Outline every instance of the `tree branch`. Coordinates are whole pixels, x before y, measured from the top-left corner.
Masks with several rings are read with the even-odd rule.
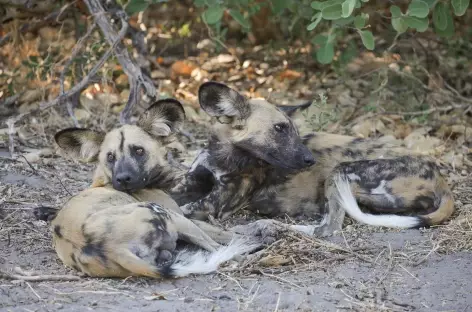
[[[129,122],[131,112],[133,108],[137,103],[139,99],[139,91],[143,88],[145,92],[151,99],[155,99],[157,95],[156,89],[150,78],[142,72],[141,68],[132,61],[126,47],[121,43],[117,45],[115,54],[125,73],[128,77],[130,86],[130,95],[126,105],[120,116],[120,122],[123,124]],[[84,0],[90,12],[94,17],[103,34],[108,42],[115,42],[117,36],[112,25],[107,17],[107,13],[99,0]],[[125,12],[123,11],[115,13],[121,19],[121,23],[128,25]]]
[[[91,34],[96,27],[95,21],[88,29],[86,33],[79,39],[72,52],[70,57],[66,63],[60,77],[60,96],[64,95],[64,86],[65,76],[68,69],[77,55],[80,50],[81,50],[83,45],[86,40]],[[83,89],[77,92],[76,94],[72,95],[66,99],[66,104],[68,112],[76,127],[80,127],[77,118],[75,117],[74,110],[80,98],[80,94]]]
[[[15,123],[21,120],[25,117],[33,113],[35,113],[51,107],[61,103],[71,96],[72,96],[83,90],[87,86],[88,86],[93,78],[99,70],[112,54],[113,52],[121,42],[121,40],[125,35],[127,31],[128,27],[128,23],[123,23],[120,31],[115,37],[112,45],[105,53],[84,78],[77,84],[68,91],[59,95],[58,97],[51,101],[46,103],[41,103],[38,108],[25,113],[20,114],[16,117],[12,117],[7,120],[7,124],[9,128],[9,141],[10,139],[9,150],[12,158],[14,154],[13,136]]]

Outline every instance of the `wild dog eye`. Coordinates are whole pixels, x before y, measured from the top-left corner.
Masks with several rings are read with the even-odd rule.
[[[144,154],[144,149],[142,148],[136,148],[135,150],[135,154],[138,156],[143,156]]]
[[[287,127],[287,125],[282,123],[278,124],[276,124],[274,125],[274,129],[278,132],[283,132]]]
[[[110,162],[114,162],[115,158],[115,156],[112,152],[108,152],[107,157],[107,161]]]

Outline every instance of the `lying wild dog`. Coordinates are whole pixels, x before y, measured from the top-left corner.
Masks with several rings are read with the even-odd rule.
[[[401,148],[392,149],[377,140],[370,140],[326,133],[315,133],[301,138],[291,118],[279,108],[261,99],[247,99],[236,91],[220,83],[208,82],[201,85],[199,92],[200,107],[214,118],[213,133],[206,148],[198,155],[186,177],[172,192],[188,192],[202,179],[207,183],[212,176],[211,190],[196,200],[178,202],[185,216],[204,220],[209,215],[225,220],[238,210],[245,207],[257,213],[272,217],[285,215],[323,218],[320,224],[304,228],[304,232],[319,235],[329,235],[342,227],[345,211],[357,221],[378,226],[409,228],[438,224],[450,217],[454,210],[453,197],[450,189],[433,161],[422,157],[409,155],[408,150]],[[358,203],[362,204],[365,208],[378,214],[367,214],[359,208]],[[298,107],[284,107],[285,112],[293,112]],[[416,216],[405,216],[392,213],[414,213]]]
[[[125,125],[106,133],[74,128],[62,130],[55,135],[55,141],[62,150],[74,157],[98,162],[94,177],[94,187],[85,190],[73,197],[58,211],[51,214],[48,209],[38,210],[39,218],[52,217],[51,225],[54,248],[64,264],[90,276],[112,277],[141,276],[157,277],[162,276],[183,276],[194,273],[208,273],[217,269],[221,263],[257,247],[245,239],[231,241],[229,245],[222,247],[203,231],[210,228],[211,234],[226,235],[216,232],[222,231],[208,225],[201,228],[183,216],[175,202],[163,191],[173,184],[176,173],[170,169],[165,160],[165,146],[185,118],[184,111],[180,103],[174,100],[162,100],[151,106],[139,119],[136,125]],[[174,256],[178,238],[196,245],[211,253],[183,251]]]

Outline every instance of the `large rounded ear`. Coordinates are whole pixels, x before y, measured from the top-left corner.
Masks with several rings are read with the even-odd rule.
[[[138,120],[137,125],[153,136],[164,137],[176,132],[180,129],[185,119],[185,112],[181,103],[174,99],[164,99],[156,102],[149,107]]]
[[[97,160],[101,145],[105,137],[105,133],[87,129],[77,128],[67,128],[56,133],[54,138],[59,148],[74,158],[84,160],[88,162],[92,162]]]
[[[231,88],[218,82],[211,81],[205,83],[200,86],[198,95],[201,108],[209,115],[215,117],[236,117],[239,119],[246,119],[250,114],[250,107],[245,97]]]

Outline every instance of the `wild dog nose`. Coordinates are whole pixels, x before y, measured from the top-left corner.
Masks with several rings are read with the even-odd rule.
[[[315,164],[316,162],[313,156],[311,155],[305,155],[303,158],[303,160],[306,166],[311,166]]]
[[[121,185],[129,184],[131,181],[131,175],[127,173],[119,173],[121,174],[117,174],[116,179],[117,182]]]

